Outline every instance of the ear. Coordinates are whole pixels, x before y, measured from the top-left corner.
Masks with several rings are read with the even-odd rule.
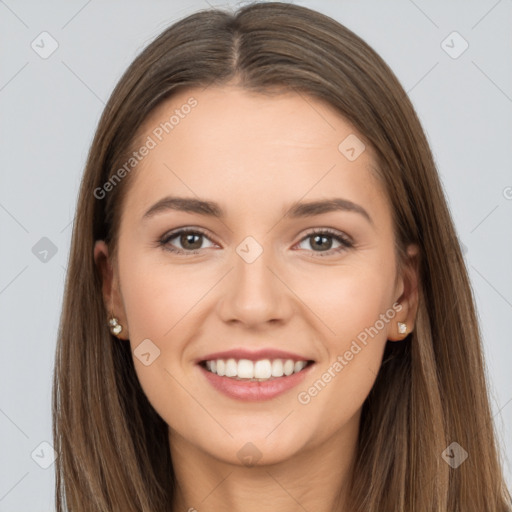
[[[100,273],[102,282],[102,293],[105,307],[106,315],[105,323],[108,324],[108,320],[113,316],[117,319],[122,328],[121,332],[116,336],[120,339],[128,339],[128,326],[119,286],[119,282],[115,266],[110,258],[107,244],[102,240],[96,240],[94,247],[94,261]]]
[[[412,244],[407,247],[405,261],[403,262],[401,275],[397,278],[398,286],[398,290],[402,290],[396,300],[402,307],[393,320],[388,335],[388,340],[393,341],[401,341],[414,330],[418,306],[419,267],[420,250],[416,244]],[[399,322],[406,325],[406,332],[400,332],[399,330]]]

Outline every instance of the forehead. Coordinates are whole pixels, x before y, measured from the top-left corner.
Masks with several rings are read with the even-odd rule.
[[[204,89],[198,88],[182,91],[160,105],[145,121],[138,132],[138,142],[135,149],[145,144],[152,147],[137,165],[126,201],[130,203],[131,209],[140,213],[161,197],[169,193],[209,198],[227,205],[227,211],[236,202],[240,208],[270,211],[272,202],[280,203],[328,196],[342,196],[358,202],[373,203],[375,208],[387,208],[387,199],[372,167],[377,167],[372,148],[364,144],[362,136],[329,104],[301,93],[291,92],[269,95],[251,92],[234,86],[211,86]]]

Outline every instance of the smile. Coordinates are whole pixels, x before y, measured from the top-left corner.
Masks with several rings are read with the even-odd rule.
[[[230,378],[236,380],[242,380],[256,382],[264,382],[285,376],[289,376],[302,370],[307,366],[309,362],[304,360],[300,361],[295,361],[291,359],[263,359],[254,361],[247,359],[238,359],[231,358],[226,360],[222,359],[210,360],[203,362],[205,368],[210,372],[219,376]]]
[[[314,361],[285,359],[260,359],[256,360],[227,358],[229,359],[210,359],[201,361],[197,366],[207,381],[215,390],[232,399],[247,401],[266,401],[277,397],[299,385],[310,371],[315,367]]]

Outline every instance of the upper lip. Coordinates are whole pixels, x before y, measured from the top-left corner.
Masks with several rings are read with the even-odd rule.
[[[312,359],[295,353],[269,348],[254,350],[249,350],[245,348],[238,348],[225,351],[217,352],[209,354],[196,360],[196,363],[212,360],[223,359],[223,360],[230,359],[237,359],[235,360],[245,359],[255,361],[265,359],[283,359],[285,360],[290,359],[296,361],[312,361]]]

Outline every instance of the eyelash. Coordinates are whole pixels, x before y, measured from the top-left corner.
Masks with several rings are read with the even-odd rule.
[[[314,257],[324,257],[339,253],[354,247],[354,243],[345,235],[326,227],[325,229],[316,229],[309,232],[298,242],[300,243],[307,239],[316,235],[328,235],[329,238],[333,238],[341,244],[340,247],[326,251],[311,251],[315,253]],[[180,249],[174,248],[168,245],[171,240],[183,234],[192,234],[201,235],[209,239],[207,233],[199,228],[193,229],[181,229],[164,235],[158,242],[158,246],[172,253],[184,255],[192,255],[199,254],[202,249],[188,251]]]

